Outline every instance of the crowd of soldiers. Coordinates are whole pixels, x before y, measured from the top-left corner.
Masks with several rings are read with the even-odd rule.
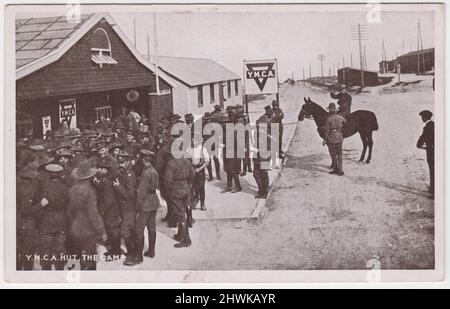
[[[132,110],[128,112],[124,108],[118,117],[111,120],[102,116],[96,123],[79,123],[80,128],[70,129],[66,121],[56,130],[47,132],[43,139],[34,139],[31,134],[17,141],[16,161],[17,181],[17,270],[33,270],[38,260],[42,270],[63,270],[70,259],[80,260],[81,270],[94,270],[100,259],[97,255],[97,244],[103,244],[108,250],[102,257],[106,262],[116,260],[125,255],[124,265],[131,266],[142,263],[144,256],[151,258],[155,257],[156,229],[156,213],[160,206],[159,196],[165,200],[167,205],[167,215],[162,219],[172,228],[179,228],[173,238],[178,242],[173,246],[179,248],[191,246],[189,230],[193,225],[192,210],[200,201],[200,210],[206,210],[205,199],[206,170],[213,181],[212,165],[215,165],[216,179],[221,181],[220,159],[217,153],[207,153],[201,143],[196,145],[193,138],[192,150],[194,154],[191,159],[174,157],[171,152],[171,144],[178,136],[170,135],[173,124],[184,122],[194,128],[194,121],[202,121],[202,127],[210,122],[222,125],[228,122],[250,122],[241,105],[233,106],[224,111],[217,105],[214,110],[197,120],[190,114],[183,116],[172,114],[160,119],[156,131],[152,134],[148,119]],[[266,198],[268,191],[268,175],[266,169],[261,168],[261,156],[250,158],[251,137],[246,136],[246,157],[242,159],[237,157],[222,157],[227,178],[225,192],[238,192],[242,190],[239,178],[252,171],[258,185],[258,198]],[[272,105],[266,107],[265,114],[258,119],[257,123],[282,122],[283,114],[275,100]],[[145,227],[148,234],[148,250],[144,252]],[[122,239],[127,252],[121,249]],[[209,137],[202,134],[203,141]]]

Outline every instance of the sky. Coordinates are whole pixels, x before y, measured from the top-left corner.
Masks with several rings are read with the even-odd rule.
[[[292,11],[287,7],[277,12],[258,11],[248,12],[225,11],[221,12],[200,12],[182,10],[176,13],[157,12],[158,55],[213,59],[242,77],[243,60],[278,59],[280,82],[293,75],[295,79],[301,79],[304,71],[305,77],[309,77],[309,65],[311,65],[312,77],[321,75],[319,54],[325,55],[324,70],[327,76],[330,69],[349,65],[352,57],[353,66],[359,67],[359,54],[358,41],[352,39],[352,26],[362,23],[367,29],[367,39],[362,42],[366,49],[368,70],[378,70],[378,63],[381,59],[383,38],[388,60],[395,58],[396,54],[400,55],[417,49],[417,23],[420,19],[423,48],[434,47],[434,13],[429,11],[410,11],[407,4],[404,11],[381,11],[379,23],[367,23],[367,9],[364,4],[361,11],[314,11],[308,12]],[[133,24],[136,23],[136,46],[142,53],[147,54],[147,35],[150,34],[150,52],[154,54],[153,39],[153,13],[136,11],[116,10],[110,13],[121,29],[133,41]],[[31,16],[38,16],[45,13],[38,14],[34,12]]]

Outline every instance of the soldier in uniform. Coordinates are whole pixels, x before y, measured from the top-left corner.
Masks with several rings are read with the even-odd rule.
[[[215,106],[214,104],[214,110],[211,114],[212,118],[213,117],[217,115],[222,113],[222,109],[221,106],[216,104]]]
[[[242,191],[242,187],[241,187],[239,178],[241,171],[241,158],[238,157],[237,148],[238,142],[237,140],[238,136],[236,131],[234,131],[234,145],[227,145],[224,149],[223,154],[224,152],[224,169],[227,175],[227,182],[225,190],[222,191],[222,193],[230,192],[235,193]],[[235,123],[237,122],[237,118],[234,112],[230,110],[229,113],[229,122]],[[231,147],[233,148],[230,154],[227,154],[227,147]],[[232,186],[234,180],[235,188],[232,190]],[[226,134],[224,134],[224,139],[226,139]]]
[[[167,212],[166,216],[161,221],[166,221],[169,227],[177,227],[177,226],[173,219],[173,208],[169,193],[170,188],[166,188],[164,179],[165,175],[165,171],[167,166],[167,164],[170,158],[170,150],[171,144],[169,139],[165,138],[162,143],[155,156],[155,168],[158,173],[159,177],[159,185],[161,197],[166,201],[167,208]]]
[[[262,147],[264,146],[259,143],[265,138],[266,140],[266,144],[267,150],[271,151],[271,129],[270,124],[272,120],[273,111],[270,105],[266,105],[265,108],[265,113],[257,119],[256,124],[256,146],[259,152]],[[271,157],[266,158],[262,158],[259,153],[261,159],[256,161],[262,164],[262,169],[269,169],[270,165]]]
[[[350,114],[351,110],[352,96],[349,94],[345,85],[339,85],[337,91],[334,91],[330,93],[331,98],[339,100],[337,102],[337,103],[339,107],[338,112],[342,114],[344,117]]]
[[[118,156],[119,168],[120,173],[118,178],[112,182],[119,202],[122,220],[121,225],[121,236],[124,240],[127,252],[127,260],[132,259],[134,252],[134,242],[135,224],[136,212],[135,208],[136,192],[136,176],[132,168],[131,162],[129,160],[129,154],[124,151],[121,151]]]
[[[75,183],[69,191],[69,204],[68,209],[70,224],[70,232],[71,244],[76,247],[75,253],[80,258],[81,270],[96,270],[96,258],[97,254],[96,243],[104,243],[108,240],[103,220],[98,207],[98,200],[96,191],[91,181],[92,177],[96,175],[98,171],[96,168],[91,166],[87,160],[81,162],[79,166],[73,170],[73,176]],[[85,258],[81,258],[83,253]]]
[[[278,154],[279,152],[279,156],[282,160],[284,158],[284,154],[282,150],[283,132],[283,122],[284,114],[281,108],[279,107],[279,103],[275,100],[272,101],[272,105],[273,115],[272,122],[277,123],[279,127],[278,130],[279,130],[278,141],[279,149]]]
[[[194,138],[193,143],[194,143],[191,152],[192,164],[195,170],[195,176],[193,186],[194,197],[200,201],[201,206],[201,210],[206,210],[205,201],[205,183],[206,177],[205,168],[210,164],[210,158],[207,150],[203,146],[202,138],[198,139]]]
[[[190,128],[192,128],[194,121],[194,117],[190,112],[189,114],[185,114],[184,116],[185,122]]]
[[[125,146],[121,145],[123,144],[117,143],[116,142],[109,145],[109,151],[112,157],[117,161],[118,161],[119,154],[123,148]]]
[[[95,140],[96,142],[97,134],[95,133],[96,132],[89,129],[86,129],[82,131],[82,135],[80,139],[81,145],[82,143],[84,150],[87,152],[85,153],[89,153],[94,146]]]
[[[208,181],[212,181],[213,179],[212,165],[214,164],[216,174],[216,178],[217,180],[221,180],[220,166],[220,162],[218,156],[214,153],[218,145],[214,144],[213,144],[211,148],[211,153],[209,154],[210,158],[210,162],[207,167],[208,173]],[[216,123],[214,117],[209,113],[205,113],[204,118],[203,116],[204,125],[203,127],[210,123],[212,123],[214,127],[214,128],[218,128],[220,125]],[[212,135],[208,135],[204,134],[203,137],[204,141],[208,140]]]
[[[245,149],[245,156],[242,160],[243,170],[240,176],[245,176],[247,172],[251,173],[253,172],[250,155],[251,134],[249,131],[245,131],[244,145]],[[246,115],[241,111],[237,114],[239,122],[243,124],[245,126],[249,124],[249,122],[248,115]]]
[[[425,110],[419,113],[422,120],[425,124],[422,135],[419,138],[417,142],[417,148],[426,150],[427,163],[428,163],[430,178],[429,192],[431,193],[432,197],[434,197],[434,123],[431,119],[433,115],[431,111]]]
[[[255,198],[262,198],[266,199],[268,194],[269,188],[269,182],[268,169],[261,163],[265,161],[268,162],[268,160],[263,160],[258,152],[256,157],[253,160],[254,167],[253,174],[254,177],[258,187],[258,192]]]
[[[71,174],[75,166],[74,166],[72,162],[73,154],[71,151],[65,150],[61,150],[58,154],[56,158],[58,164],[62,166],[64,170],[61,173],[61,179],[66,186],[70,188],[73,182],[73,180],[71,176]]]
[[[37,224],[38,214],[42,207],[40,203],[36,202],[36,189],[32,184],[32,180],[37,177],[38,174],[35,168],[30,165],[23,167],[19,172],[19,176],[17,184],[17,204],[16,208],[17,212],[16,222],[17,236],[17,270],[33,270],[34,257],[37,252]]]
[[[154,152],[155,148],[155,142],[153,137],[149,131],[145,132],[143,132],[139,133],[139,135],[140,140],[137,146],[137,157],[134,170],[135,170],[136,176],[140,176],[144,167],[144,165],[142,161],[142,155],[140,151],[143,150],[148,150]],[[154,164],[154,162],[151,163]]]
[[[71,146],[80,145],[81,145],[80,139],[81,137],[80,129],[76,128],[74,129],[70,129],[69,133],[68,138],[70,141]]]
[[[128,131],[126,134],[126,140],[124,144],[124,148],[123,149],[134,159],[136,158],[139,151],[137,141],[136,143],[135,137],[132,131]]]
[[[109,145],[110,145],[114,142],[115,138],[115,133],[109,128],[100,133],[100,137]]]
[[[126,127],[123,122],[120,121],[116,123],[115,127],[115,131],[117,136],[115,140],[115,141],[119,143],[123,143],[126,139],[126,132],[125,134]]]
[[[86,152],[82,145],[75,145],[74,147],[73,145],[71,149],[73,153],[73,156],[71,160],[72,162],[72,166],[76,167],[79,166],[80,163],[86,159]]]
[[[164,177],[165,187],[171,189],[168,193],[173,207],[173,219],[178,225],[178,231],[174,238],[174,239],[180,242],[174,245],[175,248],[187,247],[191,245],[191,241],[186,219],[186,210],[189,205],[189,199],[192,188],[190,184],[193,182],[195,175],[195,171],[190,161],[185,158],[174,158],[170,153],[170,158],[167,164]]]
[[[39,237],[39,248],[40,262],[42,270],[51,270],[53,264],[56,270],[63,270],[66,263],[65,259],[60,258],[65,255],[66,251],[65,246],[68,220],[66,211],[69,199],[67,187],[60,181],[60,174],[63,170],[62,166],[55,164],[48,164],[44,167],[49,174],[49,179],[43,184],[42,189],[39,193],[37,199],[42,207],[39,213],[38,223]]]
[[[115,196],[114,191],[113,182],[119,177],[118,164],[114,158],[108,153],[108,149],[106,143],[98,144],[98,151],[97,155],[89,159],[91,165],[98,168],[98,173],[93,179],[93,183],[97,190],[99,208],[102,214],[108,237],[110,248],[105,254],[106,260],[111,261],[121,256],[121,250],[120,245],[121,241],[120,232],[120,225],[121,221],[120,206]]]
[[[155,256],[156,233],[156,217],[157,211],[160,206],[159,198],[156,192],[158,185],[158,173],[153,167],[151,163],[154,153],[148,150],[141,150],[144,165],[144,169],[139,179],[137,187],[136,208],[138,211],[136,226],[136,236],[135,253],[134,257],[126,260],[124,265],[132,266],[143,262],[144,234],[145,227],[147,227],[149,244],[148,249],[144,254],[144,256],[152,258]]]
[[[324,129],[324,134],[325,138],[323,144],[328,146],[329,151],[332,161],[332,167],[334,167],[330,173],[331,174],[336,174],[340,176],[344,175],[342,163],[343,163],[342,156],[342,145],[343,141],[342,128],[346,122],[344,118],[338,114],[336,107],[334,103],[330,103],[328,108],[327,108],[331,115],[327,118]]]

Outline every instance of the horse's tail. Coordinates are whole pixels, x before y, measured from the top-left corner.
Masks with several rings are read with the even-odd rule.
[[[372,115],[373,117],[370,118],[370,129],[373,131],[377,131],[379,128],[377,119],[375,114],[373,112]]]

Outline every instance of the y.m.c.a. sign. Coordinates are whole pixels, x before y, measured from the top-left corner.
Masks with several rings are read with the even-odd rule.
[[[260,60],[258,61],[244,61],[244,75],[245,94],[269,94],[278,93],[278,83],[277,60]]]
[[[60,122],[65,121],[67,121],[69,128],[76,128],[77,125],[76,120],[76,100],[74,99],[65,99],[59,101],[59,110]]]

